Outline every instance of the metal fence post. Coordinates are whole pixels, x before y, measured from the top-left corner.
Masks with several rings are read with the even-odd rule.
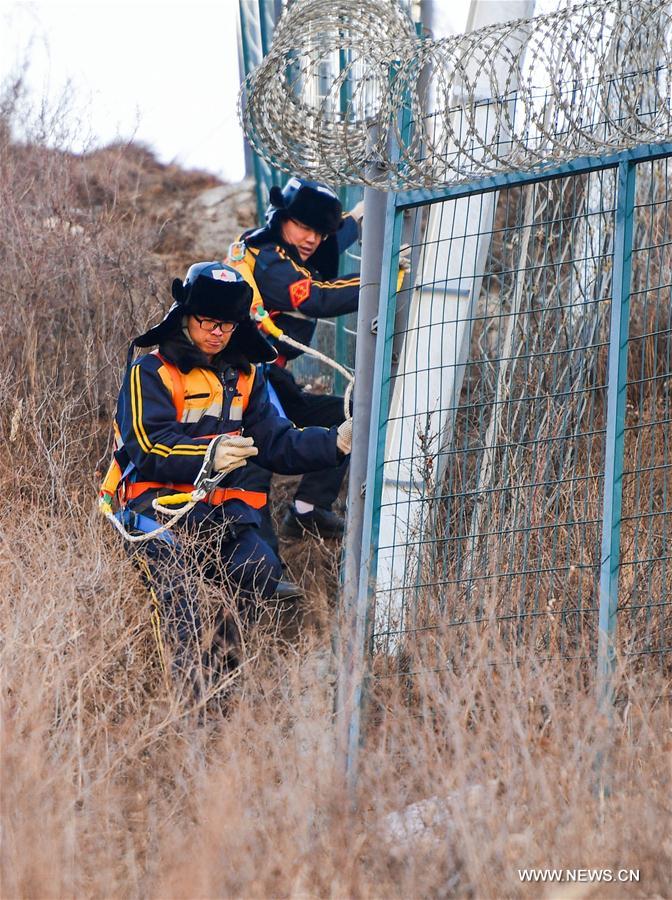
[[[347,364],[345,324],[344,316],[337,316],[335,322],[335,359],[342,364]],[[339,92],[340,111],[345,122],[347,120],[351,98],[351,87],[350,76],[343,80]],[[341,75],[348,65],[350,55],[346,49],[340,48],[339,53],[339,75]],[[338,370],[334,375],[334,393],[341,394],[345,391],[344,377]],[[348,211],[348,196],[350,192],[347,186],[341,186],[339,194],[344,211]],[[348,270],[347,263],[347,255],[343,254],[340,259],[339,266],[339,274],[347,274]]]
[[[346,530],[340,630],[341,640],[337,705],[339,749],[349,784],[354,785],[360,722],[360,707],[366,655],[366,601],[362,606],[359,590],[363,535],[362,529],[365,501],[365,487],[368,459],[369,429],[371,418],[372,392],[376,346],[375,324],[379,301],[385,230],[386,194],[371,188],[365,188],[362,251],[355,365],[355,389],[353,397],[353,440],[349,474],[347,526]]]
[[[620,163],[618,167],[612,285],[612,298],[608,368],[607,413],[605,444],[605,471],[599,601],[599,628],[597,673],[598,701],[600,710],[608,715],[612,702],[616,628],[617,622],[621,524],[628,344],[630,303],[636,164],[629,159]]]

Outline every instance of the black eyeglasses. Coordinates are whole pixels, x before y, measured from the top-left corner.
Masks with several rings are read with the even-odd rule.
[[[325,240],[330,236],[327,234],[322,234],[318,231],[310,226],[303,223],[296,219],[290,218],[289,221],[303,230],[312,232],[318,236],[321,242]]]
[[[203,330],[209,333],[214,333],[216,329],[220,329],[222,335],[233,333],[237,327],[238,323],[224,322],[208,318],[204,318],[194,315],[194,318]]]

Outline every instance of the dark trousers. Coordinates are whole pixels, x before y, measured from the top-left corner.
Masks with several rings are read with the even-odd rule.
[[[339,426],[345,419],[343,405],[343,398],[335,395],[321,395],[308,393],[297,383],[289,371],[276,365],[270,365],[267,371],[267,379],[275,390],[288,418],[298,427],[319,426],[326,427]],[[338,496],[348,465],[348,457],[339,466],[317,472],[308,473],[303,476],[295,494],[295,499],[310,503],[316,506],[329,509]],[[246,469],[246,485],[247,489],[269,492],[271,480],[271,472],[249,462]],[[247,485],[248,474],[251,483]]]
[[[133,558],[143,574],[152,598],[152,625],[163,658],[164,642],[169,645],[172,661],[172,674],[179,681],[189,680],[195,689],[199,666],[209,679],[216,679],[238,663],[241,640],[239,625],[253,622],[256,617],[258,600],[268,598],[274,593],[282,572],[279,559],[253,526],[238,526],[234,533],[220,523],[211,522],[185,529],[190,538],[180,544],[180,533],[177,529],[172,543],[156,538],[133,546]],[[197,574],[225,590],[236,601],[234,610],[223,604],[221,613],[217,615],[214,639],[208,648],[203,645],[202,625],[197,596]]]

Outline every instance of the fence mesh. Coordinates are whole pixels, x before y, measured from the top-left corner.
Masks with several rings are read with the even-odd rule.
[[[634,654],[661,654],[672,649],[672,621],[668,612],[672,596],[672,563],[670,555],[670,538],[672,526],[672,462],[670,444],[672,415],[672,161],[666,159],[640,165],[634,224],[633,265],[625,427],[625,459],[623,475],[623,508],[619,594],[619,630],[625,651]]]
[[[607,169],[413,208],[405,214],[418,221],[422,240],[412,249],[413,269],[397,299],[389,414],[384,455],[372,648],[385,662],[377,671],[407,669],[409,658],[422,656],[424,664],[440,665],[461,648],[474,629],[495,628],[499,636],[547,656],[592,656],[597,650],[611,301],[615,224],[616,169]],[[672,389],[670,323],[671,244],[668,160],[639,165],[632,271],[620,606],[631,627],[620,630],[624,651],[660,653],[670,645],[670,628],[664,624],[670,589],[670,562],[667,539],[670,526],[669,394]]]
[[[519,649],[554,658],[599,656],[598,673],[608,674],[616,606],[620,652],[669,661],[670,533],[671,249],[670,177],[672,18],[669,0],[601,0],[436,41],[420,37],[395,1],[301,0],[287,10],[265,62],[247,79],[246,135],[261,155],[277,167],[343,185],[370,185],[397,192],[385,229],[394,272],[382,272],[382,284],[395,282],[398,238],[409,244],[410,269],[401,291],[381,296],[374,390],[383,399],[377,421],[371,424],[360,577],[347,602],[361,614],[361,598],[372,591],[371,642],[378,673],[444,666],[477,633],[490,633]],[[339,353],[353,336],[324,325],[319,340]],[[633,204],[632,163],[638,162]]]

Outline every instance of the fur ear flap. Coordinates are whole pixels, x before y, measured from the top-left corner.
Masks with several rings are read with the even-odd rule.
[[[269,200],[271,205],[276,208],[281,209],[285,209],[285,198],[283,197],[282,190],[279,186],[275,185],[271,187],[269,194]]]
[[[175,278],[172,283],[171,287],[171,291],[173,299],[178,303],[184,303],[185,290],[181,279]]]

